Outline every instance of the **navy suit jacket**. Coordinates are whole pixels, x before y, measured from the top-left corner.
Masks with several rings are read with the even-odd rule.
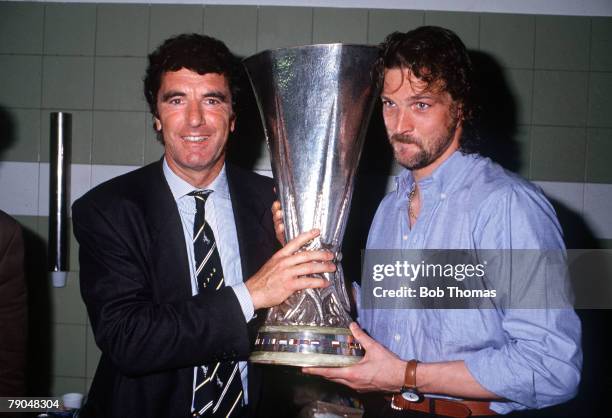
[[[82,416],[127,417],[184,417],[190,414],[194,366],[216,361],[244,360],[248,357],[256,332],[265,315],[261,312],[247,324],[235,294],[229,287],[192,296],[186,247],[179,213],[159,161],[101,184],[75,202],[72,209],[74,232],[79,244],[81,294],[86,304],[94,335],[102,354]],[[278,247],[274,234],[270,208],[274,197],[272,180],[227,164],[226,170],[235,219],[244,280],[255,273],[273,254]],[[249,408],[254,416],[260,391],[259,370],[249,365]]]

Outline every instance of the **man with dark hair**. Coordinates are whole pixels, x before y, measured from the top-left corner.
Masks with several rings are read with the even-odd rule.
[[[335,270],[330,253],[325,251],[293,253],[318,234],[318,230],[304,233],[277,252],[272,223],[268,210],[273,198],[272,180],[225,163],[226,145],[236,121],[233,104],[236,97],[236,59],[222,42],[206,36],[191,34],[168,39],[149,58],[144,91],[153,116],[155,129],[164,143],[165,155],[160,161],[111,180],[93,189],[73,204],[74,233],[80,244],[80,282],[94,335],[102,354],[82,416],[133,417],[235,416],[255,415],[259,386],[256,369],[247,368],[246,361],[257,329],[264,316],[260,310],[280,303],[298,289],[326,286],[326,282],[311,275]]]
[[[439,27],[422,27],[406,33],[392,33],[382,45],[380,67],[384,82],[381,96],[385,125],[395,158],[405,169],[396,180],[397,188],[381,202],[370,229],[367,248],[394,250],[451,249],[482,250],[513,250],[536,249],[564,252],[561,230],[553,209],[537,187],[474,152],[474,141],[463,135],[474,114],[471,64],[465,46],[453,32]],[[580,323],[573,309],[365,309],[362,305],[359,309],[359,322],[369,335],[354,323],[350,328],[366,349],[365,358],[356,365],[340,369],[312,368],[303,370],[365,392],[386,392],[391,399],[374,396],[374,407],[366,408],[367,416],[402,416],[407,410],[445,416],[480,416],[531,408],[541,408],[566,401],[576,394],[582,362]],[[563,287],[563,277],[554,277],[560,281],[550,285]],[[534,290],[528,280],[526,292]]]

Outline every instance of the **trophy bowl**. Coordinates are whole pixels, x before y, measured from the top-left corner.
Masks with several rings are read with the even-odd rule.
[[[379,50],[373,46],[338,44],[320,44],[264,51],[243,60],[256,98],[271,158],[272,169],[278,194],[283,210],[286,241],[291,240],[302,232],[315,228],[321,231],[321,235],[300,250],[326,249],[336,255],[337,272],[320,275],[332,283],[326,289],[309,289],[298,291],[281,304],[269,309],[264,326],[259,329],[250,361],[261,363],[300,366],[344,366],[358,362],[364,354],[363,348],[354,338],[348,328],[350,321],[350,305],[340,262],[340,249],[350,207],[354,178],[373,106],[378,95],[378,84],[374,68]]]

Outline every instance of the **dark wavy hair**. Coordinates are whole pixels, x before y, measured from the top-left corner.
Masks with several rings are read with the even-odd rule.
[[[381,50],[376,69],[380,77],[383,77],[385,69],[399,68],[407,70],[415,76],[427,83],[427,88],[440,89],[449,93],[452,98],[459,104],[462,113],[463,133],[460,142],[460,150],[465,153],[472,153],[477,151],[479,138],[474,127],[474,123],[478,107],[475,102],[473,82],[473,70],[472,63],[465,46],[459,37],[452,31],[444,28],[433,26],[424,26],[405,33],[395,32],[389,34],[380,46]]]
[[[208,36],[193,33],[191,34],[183,34],[167,39],[152,53],[148,57],[149,62],[144,80],[144,93],[151,112],[156,117],[158,116],[157,101],[157,95],[160,88],[163,74],[172,71],[177,71],[183,68],[196,72],[201,75],[212,73],[224,75],[228,81],[234,107],[239,91],[240,68],[238,58],[234,56],[223,42]]]

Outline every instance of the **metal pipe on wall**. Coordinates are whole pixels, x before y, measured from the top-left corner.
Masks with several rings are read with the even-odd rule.
[[[49,187],[49,222],[48,245],[48,266],[54,287],[65,287],[68,271],[68,224],[68,173],[71,137],[71,114],[63,112],[53,112],[50,116],[50,164]]]

